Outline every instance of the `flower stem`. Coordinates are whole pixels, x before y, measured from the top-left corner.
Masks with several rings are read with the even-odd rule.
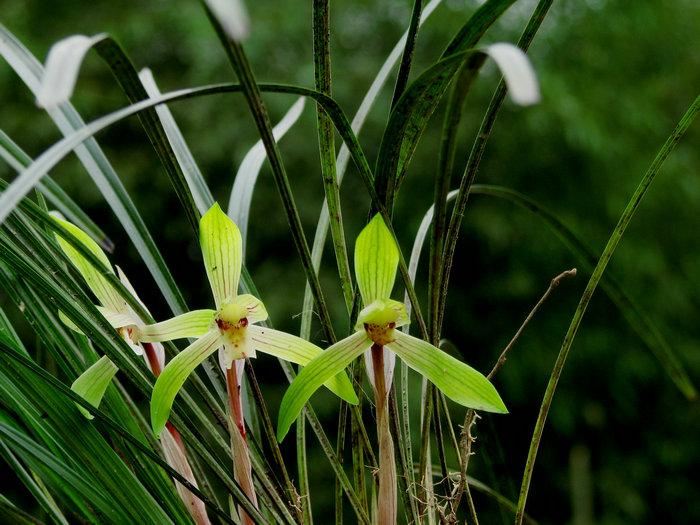
[[[233,459],[234,477],[237,482],[256,508],[258,507],[257,499],[253,483],[252,470],[246,436],[237,370],[234,362],[233,367],[226,369],[226,380],[230,412],[230,426],[231,444]],[[255,521],[239,506],[239,514],[242,522],[246,525],[253,525]]]
[[[193,471],[189,463],[185,446],[180,434],[176,428],[168,421],[165,426],[168,432],[161,435],[161,447],[168,464],[182,475],[196,487],[198,487]],[[176,481],[176,490],[197,525],[209,525],[210,521],[208,517],[206,508],[201,500],[180,483]],[[153,375],[157,378],[161,374],[162,370],[158,356],[153,344],[145,342],[141,344]]]
[[[391,433],[390,433],[387,389],[384,372],[384,350],[382,345],[373,344],[371,349],[374,377],[376,412],[379,447],[379,486],[377,520],[377,525],[395,525],[397,510],[397,481],[394,457],[394,448]]]
[[[143,342],[141,344],[143,348],[145,353],[153,375],[157,378],[160,374],[162,370],[156,352],[152,343]]]

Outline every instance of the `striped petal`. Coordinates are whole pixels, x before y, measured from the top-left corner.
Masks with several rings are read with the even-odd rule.
[[[364,331],[359,331],[329,347],[302,369],[285,394],[280,407],[278,421],[277,438],[280,442],[285,436],[308,400],[321,385],[344,370],[353,360],[364,352],[372,343]],[[356,404],[360,401],[356,398],[349,402]]]
[[[272,329],[258,326],[250,326],[246,329],[250,332],[250,344],[260,351],[299,365],[305,366],[324,351],[321,348],[299,337]],[[323,384],[331,391],[348,402],[356,401],[357,397],[346,373],[342,371]]]
[[[395,331],[395,340],[387,347],[397,354],[404,362],[429,380],[448,397],[461,405],[479,410],[498,413],[507,413],[507,410],[499,394],[487,378],[478,371],[428,343],[399,331]]]
[[[200,221],[200,244],[207,274],[214,297],[217,309],[230,302],[236,297],[242,264],[242,241],[240,231],[236,225],[221,209],[216,202],[202,217]]]
[[[95,255],[102,264],[103,268],[96,268],[66,240],[57,233],[56,236],[59,246],[79,272],[99,301],[101,305],[114,311],[125,311],[126,303],[112,286],[108,282],[103,275],[114,272],[107,257],[97,243],[78,227],[52,213],[52,219],[62,226],[80,241],[84,247]]]
[[[166,424],[175,398],[187,379],[194,369],[221,346],[221,337],[218,331],[213,330],[197,340],[176,356],[165,368],[157,380],[153,390],[150,407],[152,427],[155,435],[159,436]]]
[[[389,299],[394,284],[399,258],[398,249],[390,232],[386,226],[381,216],[377,214],[360,233],[356,241],[354,258],[356,277],[365,307],[378,299],[383,300]]]
[[[98,407],[110,382],[118,370],[118,368],[107,356],[103,356],[78,377],[72,384],[71,389],[90,403],[93,407]],[[81,413],[88,419],[93,419],[94,416],[81,406],[77,405]]]
[[[184,338],[196,337],[200,337],[206,334],[212,326],[215,314],[214,310],[196,310],[185,313],[165,321],[140,327],[138,333],[138,340],[145,342],[156,342],[167,341]]]

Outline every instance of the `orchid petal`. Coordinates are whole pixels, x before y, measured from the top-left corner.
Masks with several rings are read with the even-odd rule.
[[[395,366],[396,355],[386,347],[383,347],[384,383],[386,389],[385,393],[387,395],[392,384]],[[364,352],[364,356],[367,376],[372,386],[376,391],[372,350],[370,348]]]
[[[129,312],[122,312],[114,311],[108,308],[97,306],[97,309],[100,313],[109,323],[114,328],[121,328],[135,325],[140,321],[136,318]]]
[[[269,328],[253,326],[247,328],[250,333],[250,344],[260,351],[299,365],[305,366],[324,351],[321,348],[299,337]],[[341,372],[324,383],[327,388],[346,401],[353,402],[357,398],[351,383],[345,372]]]
[[[256,353],[255,348],[251,343],[251,335],[248,329],[246,328],[233,332],[222,333],[222,339],[223,347],[219,353],[219,364],[224,374],[235,362],[237,365],[247,358],[256,358]]]
[[[109,283],[104,276],[105,273],[114,273],[108,258],[94,240],[80,228],[52,213],[52,218],[77,238],[83,245],[87,249],[95,255],[103,265],[103,268],[96,268],[67,241],[57,233],[56,237],[60,247],[84,279],[91,290],[103,306],[115,311],[125,311],[126,303],[117,292]]]
[[[369,305],[377,299],[384,300],[389,298],[394,284],[399,258],[398,249],[392,236],[381,217],[378,213],[360,233],[356,241],[354,258],[356,277],[364,305]]]
[[[138,340],[145,342],[154,342],[169,341],[177,339],[203,336],[211,329],[215,314],[214,310],[203,309],[191,311],[177,316],[165,321],[140,327],[138,331]]]
[[[207,274],[214,297],[217,309],[236,298],[242,263],[242,241],[240,231],[236,225],[221,209],[216,202],[202,217],[200,221],[200,244]]]
[[[277,438],[280,442],[285,436],[308,400],[319,387],[328,380],[338,374],[369,347],[372,343],[364,331],[358,331],[328,348],[306,365],[292,383],[285,394],[280,407],[278,421]],[[348,402],[352,404],[359,404],[359,399],[355,398]]]
[[[487,378],[478,371],[444,352],[431,344],[399,331],[395,331],[395,340],[387,346],[394,352],[409,366],[428,379],[449,398],[464,406],[484,411],[500,413],[507,413],[507,409],[495,388]]]
[[[222,344],[221,337],[218,331],[212,330],[189,346],[170,361],[156,381],[152,394],[150,411],[152,428],[156,436],[160,435],[168,419],[175,397],[184,384],[187,378],[200,363],[217,350]]]
[[[248,312],[247,317],[249,323],[256,323],[264,321],[268,319],[268,313],[262,301],[250,294],[242,294],[237,296],[235,302],[240,306],[246,308]]]
[[[377,299],[363,309],[359,314],[355,328],[358,330],[363,329],[364,323],[383,325],[383,324],[394,323],[394,327],[399,327],[409,324],[410,322],[405,305],[398,301],[389,299],[383,300]]]
[[[98,407],[110,382],[118,370],[118,368],[107,356],[103,356],[78,377],[72,384],[71,389],[96,408]],[[93,419],[94,416],[87,411],[84,407],[77,405],[81,413],[88,419]]]

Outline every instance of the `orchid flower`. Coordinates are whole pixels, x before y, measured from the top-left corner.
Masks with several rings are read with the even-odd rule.
[[[84,247],[97,257],[104,267],[100,270],[96,268],[71,244],[58,234],[56,236],[59,246],[84,279],[88,286],[100,303],[96,307],[105,318],[117,331],[137,355],[143,355],[147,365],[155,377],[159,376],[164,367],[164,351],[161,343],[139,342],[140,330],[147,325],[144,321],[119,294],[102,273],[106,271],[115,274],[107,256],[92,238],[75,225],[65,220],[57,213],[52,213],[53,219],[72,234]],[[103,356],[75,380],[70,388],[97,408],[118,368],[107,356]],[[179,434],[174,427],[169,427],[169,431],[162,434],[160,438],[162,451],[167,463],[196,487],[197,483],[187,457],[186,451]],[[207,525],[210,523],[204,503],[176,480],[176,490],[197,525]],[[120,268],[116,267],[118,277],[125,287],[148,313],[146,306],[139,298],[130,282]],[[82,333],[76,325],[60,311],[58,316],[69,328]],[[94,417],[79,405],[79,409],[89,420]]]
[[[151,405],[151,419],[154,432],[158,435],[164,426],[176,395],[192,371],[210,355],[219,349],[219,363],[224,372],[231,369],[235,361],[240,366],[245,358],[255,358],[257,350],[303,366],[323,352],[320,348],[302,338],[255,324],[266,320],[268,315],[264,304],[251,294],[237,294],[242,262],[242,239],[238,227],[221,209],[218,204],[214,204],[202,217],[200,223],[200,243],[206,270],[217,310],[200,310],[192,311],[163,322],[141,328],[139,332],[140,341],[162,341],[188,337],[198,338],[168,364],[155,385]],[[357,397],[346,374],[342,370],[320,382],[346,401],[357,403]]]
[[[390,298],[398,266],[399,254],[394,239],[380,215],[376,215],[363,230],[356,240],[354,261],[357,281],[363,304],[353,334],[331,346],[305,367],[294,380],[284,396],[279,413],[277,437],[281,441],[310,397],[329,377],[333,377],[366,351],[370,352],[367,361],[370,380],[374,388],[380,453],[379,462],[379,496],[378,521],[379,525],[396,523],[396,480],[393,449],[386,407],[393,369],[392,354],[398,355],[407,365],[428,379],[449,398],[464,406],[486,411],[501,413],[508,412],[499,395],[489,380],[479,372],[427,342],[396,329],[409,324],[409,319],[404,305]]]
[[[217,350],[220,365],[226,377],[231,419],[231,439],[234,462],[234,476],[252,502],[256,504],[247,445],[240,392],[243,367],[246,358],[255,358],[258,351],[304,366],[323,352],[320,348],[301,338],[256,324],[266,320],[268,316],[265,306],[259,299],[249,294],[238,294],[238,289],[243,255],[241,234],[237,226],[221,209],[218,204],[214,204],[200,219],[200,244],[206,271],[214,299],[216,309],[192,311],[163,322],[141,328],[139,332],[140,341],[161,341],[189,337],[198,338],[171,361],[156,382],[151,399],[151,423],[156,436],[163,430],[176,395],[194,369]],[[346,401],[357,403],[358,399],[346,374],[341,369],[338,374],[329,376],[321,383]],[[241,509],[241,521],[250,522],[250,517]]]

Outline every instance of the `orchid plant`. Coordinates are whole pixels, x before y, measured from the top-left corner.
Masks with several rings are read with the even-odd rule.
[[[362,231],[356,240],[354,261],[357,282],[363,305],[353,334],[331,346],[306,366],[295,379],[285,394],[279,411],[278,440],[282,440],[310,397],[324,382],[340,373],[356,358],[369,350],[368,373],[374,389],[379,450],[379,493],[378,524],[383,525],[396,523],[396,477],[392,439],[389,429],[387,402],[393,368],[389,353],[395,354],[409,366],[429,380],[448,397],[463,406],[495,413],[507,413],[506,407],[491,382],[481,373],[429,343],[398,330],[410,322],[404,304],[390,298],[399,261],[398,249],[392,234],[378,213]]]
[[[238,294],[242,260],[242,237],[237,225],[222,211],[218,204],[214,204],[200,219],[200,243],[206,271],[214,299],[216,309],[191,311],[163,322],[147,326],[139,331],[141,341],[161,341],[190,337],[198,338],[171,361],[158,378],[153,391],[151,406],[151,423],[157,436],[164,428],[176,395],[194,369],[218,349],[219,363],[225,375],[228,393],[231,425],[230,431],[234,461],[234,476],[254,504],[256,500],[252,479],[240,390],[245,359],[255,357],[258,351],[304,366],[322,353],[321,348],[301,338],[257,324],[266,320],[268,316],[265,306],[259,299],[249,294]],[[329,375],[322,383],[341,398],[351,403],[357,403],[358,399],[347,376],[341,369],[338,374]],[[241,520],[248,521],[249,517],[241,510]]]
[[[115,329],[134,352],[138,355],[143,355],[147,366],[154,376],[158,377],[163,369],[165,360],[163,346],[157,342],[141,341],[141,330],[146,327],[146,323],[117,291],[104,276],[104,272],[115,273],[111,264],[105,253],[89,235],[73,224],[65,220],[57,213],[52,213],[53,219],[66,230],[102,263],[103,268],[99,269],[86,259],[75,246],[58,234],[56,236],[59,246],[83,278],[100,304],[95,307]],[[98,360],[74,381],[71,388],[94,406],[98,406],[118,368],[106,355]],[[168,431],[160,435],[161,449],[168,464],[186,478],[192,485],[197,486],[196,480],[187,458],[186,450],[178,431],[169,424]],[[210,523],[205,506],[203,502],[177,481],[176,489],[195,522],[199,525]],[[124,286],[147,312],[147,308],[138,296],[123,271],[117,265],[116,274]],[[83,333],[66,315],[59,311],[59,316],[66,326],[77,332]],[[83,408],[77,407],[89,420],[94,417]]]

